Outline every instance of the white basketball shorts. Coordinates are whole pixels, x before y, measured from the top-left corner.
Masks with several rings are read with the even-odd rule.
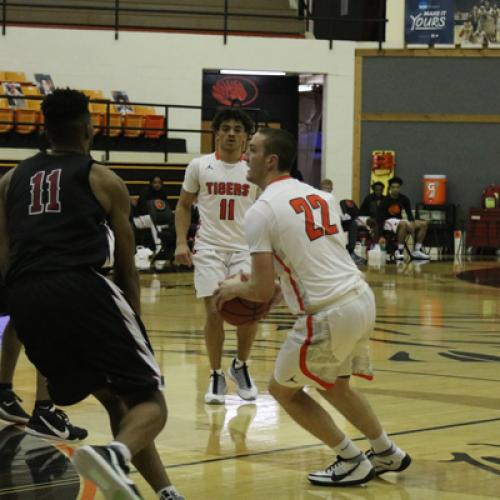
[[[221,251],[213,249],[202,249],[193,254],[194,274],[194,282],[197,298],[211,297],[221,281],[230,276],[235,275],[241,272],[246,273],[251,273],[251,258],[249,252],[245,251],[231,252]]]
[[[308,385],[324,390],[333,386],[337,377],[356,375],[372,380],[373,376],[369,347],[369,337],[375,322],[375,301],[373,293],[367,284],[363,282],[361,286],[334,304],[316,313],[299,317],[281,348],[276,360],[274,378],[282,385],[292,387]]]

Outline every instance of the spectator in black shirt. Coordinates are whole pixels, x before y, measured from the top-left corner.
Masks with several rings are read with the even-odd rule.
[[[403,183],[402,179],[398,177],[393,177],[389,182],[389,195],[384,199],[380,203],[378,211],[378,224],[379,230],[391,231],[397,234],[397,239],[398,247],[394,255],[397,261],[404,259],[404,243],[408,234],[414,235],[415,246],[414,250],[411,254],[414,259],[424,260],[428,260],[430,257],[422,251],[422,246],[427,230],[427,222],[420,220],[415,220],[412,213],[410,199],[399,192]],[[407,220],[402,219],[402,213],[404,209]]]
[[[137,207],[136,211],[138,216],[150,214],[150,208],[148,202],[152,200],[162,200],[168,205],[167,189],[162,180],[160,176],[154,176],[150,181],[150,183],[141,193],[138,200]]]
[[[379,181],[372,184],[371,188],[373,192],[367,195],[363,201],[360,208],[360,215],[370,217],[376,220],[377,216],[377,212],[381,201],[386,198],[383,193],[384,189],[384,184]]]
[[[135,211],[136,216],[132,219],[136,230],[136,241],[139,246],[146,246],[155,252],[155,259],[160,262],[163,260],[170,260],[171,248],[175,240],[175,229],[173,219],[173,213],[169,205],[166,186],[160,176],[155,176],[150,179],[149,185],[141,192]],[[167,255],[160,259],[158,255],[163,248],[166,251]],[[147,261],[139,267],[144,270],[148,268]]]
[[[379,234],[377,222],[378,212],[378,208],[382,200],[386,198],[383,193],[385,187],[383,183],[378,181],[371,185],[372,193],[367,195],[363,201],[360,208],[360,214],[358,218],[361,224],[367,226],[372,234],[372,237],[375,242],[379,240]]]

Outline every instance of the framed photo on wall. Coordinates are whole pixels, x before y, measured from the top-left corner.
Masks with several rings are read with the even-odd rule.
[[[41,94],[46,95],[50,94],[54,91],[55,87],[52,79],[50,74],[45,74],[35,73],[34,76]]]

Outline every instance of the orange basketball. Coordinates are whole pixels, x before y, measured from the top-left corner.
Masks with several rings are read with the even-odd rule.
[[[263,318],[269,311],[275,299],[281,291],[280,287],[276,283],[273,298],[267,302],[256,302],[237,297],[224,303],[220,314],[225,321],[235,326],[237,326],[257,321]],[[227,277],[225,281],[236,280],[246,281],[249,279],[249,275],[241,273],[239,275]]]
[[[220,313],[223,319],[227,322],[235,326],[237,326],[260,320],[267,314],[272,304],[272,300],[268,302],[262,303],[250,301],[237,297],[225,303]]]

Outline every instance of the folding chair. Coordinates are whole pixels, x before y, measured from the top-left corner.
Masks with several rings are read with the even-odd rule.
[[[380,235],[385,239],[385,243],[387,255],[390,262],[394,262],[396,261],[395,257],[395,253],[398,247],[397,239],[397,235],[394,231],[382,230]],[[410,249],[408,244],[408,240],[410,236],[408,234],[404,242],[404,248],[410,257],[410,261],[414,260]]]

